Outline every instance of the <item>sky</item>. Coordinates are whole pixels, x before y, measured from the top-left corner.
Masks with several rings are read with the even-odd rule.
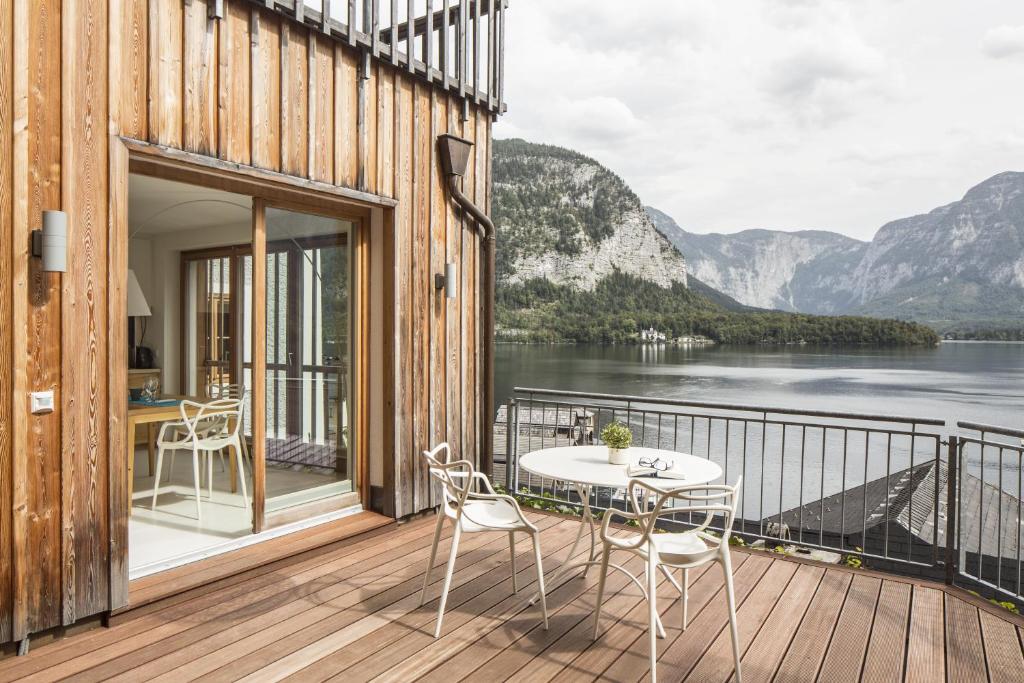
[[[669,213],[685,229],[695,232],[731,232],[751,228],[834,230],[866,241],[889,220],[922,213],[961,198],[970,187],[1001,171],[1024,171],[1024,0],[511,0],[506,19],[505,96],[509,110],[493,128],[494,138],[518,138],[568,147],[593,157],[623,177],[645,203]]]

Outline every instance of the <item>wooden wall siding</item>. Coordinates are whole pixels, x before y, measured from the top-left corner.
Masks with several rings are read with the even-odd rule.
[[[252,107],[252,165],[275,171],[281,170],[281,159],[281,23],[275,16],[254,10],[250,21],[252,49],[251,63],[252,73],[251,95]]]
[[[183,3],[164,0],[150,0],[148,10],[149,118],[150,140],[157,143],[180,148],[182,144],[182,132],[183,100],[182,96],[183,76],[182,66],[183,12]]]
[[[11,404],[13,395],[12,338],[12,325],[6,324],[10,319],[13,294],[11,287],[12,246],[12,199],[13,73],[13,48],[12,44],[13,0],[0,0],[0,642],[9,641],[12,635],[11,613],[12,609],[12,446],[13,442]]]
[[[193,0],[184,4],[184,149],[207,155],[215,155],[218,148],[217,113],[218,22],[210,17],[207,4],[215,0]]]
[[[470,120],[462,121],[462,100],[403,68],[376,60],[362,74],[359,51],[246,0],[227,0],[223,19],[208,19],[207,0],[0,0],[0,290],[0,365],[0,643],[125,604],[126,596],[127,507],[124,497],[123,426],[110,420],[124,407],[123,375],[114,371],[124,362],[123,293],[127,245],[107,235],[126,232],[127,197],[121,192],[128,172],[128,157],[116,136],[134,138],[358,189],[360,179],[367,189],[399,200],[395,210],[384,214],[385,301],[395,302],[385,320],[385,406],[386,481],[396,492],[387,504],[400,517],[436,503],[419,453],[444,438],[457,456],[477,460],[484,408],[479,401],[478,241],[473,227],[448,199],[437,163],[436,135],[446,130],[475,140],[475,162],[463,184],[465,192],[486,207],[489,183],[490,116],[485,105],[470,104]],[[69,214],[69,272],[63,275],[44,273],[28,254],[29,230],[39,226],[44,209],[62,209]],[[449,261],[459,265],[459,294],[451,301],[433,289],[433,277]],[[49,389],[57,393],[54,413],[29,415],[27,393]]]
[[[61,376],[62,422],[62,526],[63,624],[72,624],[81,615],[93,615],[108,606],[108,571],[107,420],[107,246],[107,150],[108,88],[106,4],[85,0],[64,0],[62,16],[62,108],[61,205],[67,214],[69,227],[68,270],[62,277],[61,320],[62,372]]]
[[[306,177],[308,172],[308,139],[307,128],[309,124],[308,91],[308,33],[301,27],[289,23],[281,29],[281,78],[282,100],[281,104],[282,116],[281,132],[282,154],[282,171],[287,174]]]
[[[220,22],[218,46],[219,52],[219,89],[218,96],[219,118],[219,157],[226,160],[246,164],[251,162],[250,129],[252,78],[250,63],[251,49],[249,31],[251,18],[250,9],[239,3],[225,3],[224,19]],[[157,0],[164,4],[171,3],[175,0]],[[195,148],[187,151],[200,151]]]

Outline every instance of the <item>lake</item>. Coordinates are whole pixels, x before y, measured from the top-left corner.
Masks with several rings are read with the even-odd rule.
[[[495,361],[495,394],[497,402],[505,402],[515,386],[760,405],[766,406],[977,421],[1016,428],[1024,427],[1024,343],[946,342],[933,349],[827,349],[795,346],[777,347],[693,346],[497,345]]]
[[[950,428],[960,419],[1020,429],[1024,426],[1024,343],[949,342],[934,348],[900,349],[698,346],[497,345],[495,361],[495,394],[497,403],[505,403],[515,386],[787,408],[943,419]],[[747,429],[742,422],[685,423],[675,426],[631,424],[635,437],[644,428],[649,446],[653,427],[659,444],[709,457],[724,467],[730,482],[742,471],[749,485],[743,505],[752,516],[773,514],[935,458],[936,440],[873,434],[865,444],[865,433],[845,435],[841,429],[770,429],[763,436],[758,426]],[[1016,492],[1021,471],[1014,455],[1000,468],[992,467],[992,456],[982,471],[976,452],[967,451],[967,470],[995,482],[1003,470],[1005,490]],[[599,425],[610,418],[598,415]]]

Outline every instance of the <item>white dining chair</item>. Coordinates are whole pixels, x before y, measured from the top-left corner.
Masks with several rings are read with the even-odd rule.
[[[459,541],[462,533],[481,532],[507,532],[509,540],[513,594],[518,591],[515,561],[515,533],[520,532],[529,534],[532,538],[544,627],[548,629],[548,615],[540,543],[540,530],[525,517],[516,500],[512,496],[498,494],[485,474],[476,471],[469,460],[450,461],[450,446],[443,442],[429,451],[424,451],[423,456],[427,461],[430,475],[441,483],[443,498],[437,518],[429,561],[426,569],[420,600],[420,607],[424,604],[432,568],[436,558],[441,533],[445,519],[451,520],[454,526],[449,559],[439,604],[434,637],[440,636],[447,596],[453,575]],[[437,455],[445,453],[443,462]]]
[[[633,512],[610,509],[604,518],[600,532],[602,555],[594,622],[594,640],[600,636],[600,616],[610,553],[616,550],[630,552],[642,558],[646,566],[646,594],[649,610],[650,670],[651,682],[656,681],[657,633],[659,621],[656,596],[657,573],[660,569],[675,583],[670,573],[673,569],[682,569],[682,582],[678,586],[681,594],[683,631],[687,627],[688,570],[712,562],[717,562],[723,570],[736,677],[737,683],[741,683],[740,651],[737,627],[729,542],[742,483],[742,476],[734,486],[709,484],[661,488],[649,480],[631,479],[628,484],[627,494]],[[695,528],[676,533],[655,530],[659,518],[683,514],[705,516]],[[639,533],[622,536],[611,536],[610,524],[614,516],[635,521],[639,527]],[[718,536],[708,533],[708,527],[717,516],[722,520],[722,535]]]
[[[239,399],[219,399],[205,403],[199,403],[184,399],[180,405],[181,421],[163,424],[157,439],[158,453],[151,509],[155,510],[158,496],[164,455],[165,451],[183,450],[191,450],[193,458],[193,479],[196,501],[196,519],[201,521],[201,476],[200,455],[205,456],[209,494],[212,498],[212,454],[229,447],[234,449],[241,491],[245,508],[249,509],[239,432],[243,414],[243,402]]]
[[[206,396],[211,399],[236,399],[240,400],[244,403],[249,393],[243,384],[237,383],[211,383],[206,385]],[[244,459],[251,467],[252,463],[246,439],[240,431],[240,442]],[[224,459],[223,452],[219,452],[222,468],[224,472]]]

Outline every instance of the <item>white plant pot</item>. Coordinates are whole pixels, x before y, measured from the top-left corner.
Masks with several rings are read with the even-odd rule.
[[[608,447],[608,460],[610,464],[617,465],[625,465],[629,463],[628,448],[616,448]]]

